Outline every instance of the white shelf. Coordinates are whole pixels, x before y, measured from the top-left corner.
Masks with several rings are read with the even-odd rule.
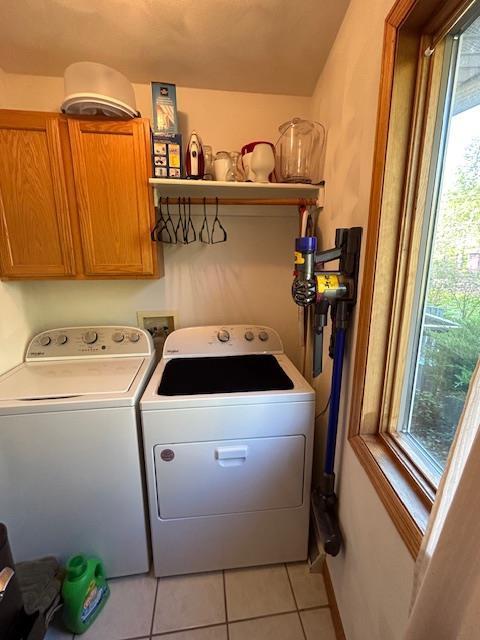
[[[316,200],[319,207],[323,206],[323,199],[324,185],[277,183],[226,182],[218,181],[150,178],[149,182],[162,197],[184,197],[199,198],[206,197],[213,198],[250,199],[263,199],[276,200],[302,198]]]

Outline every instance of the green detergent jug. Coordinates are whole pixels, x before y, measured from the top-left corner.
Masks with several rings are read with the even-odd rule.
[[[102,609],[110,593],[103,566],[100,560],[94,557],[88,558],[84,555],[80,554],[72,557],[68,560],[66,567],[66,574],[62,588],[62,594],[64,602],[63,611],[63,619],[68,629],[76,634],[80,634],[86,631],[94,621]]]

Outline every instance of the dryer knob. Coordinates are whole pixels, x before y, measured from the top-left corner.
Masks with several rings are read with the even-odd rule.
[[[87,331],[83,336],[83,342],[87,344],[92,344],[96,342],[98,337],[98,334],[94,331]]]
[[[112,336],[112,340],[117,343],[120,343],[124,341],[125,337],[125,336],[123,333],[119,332],[115,332]]]
[[[230,335],[228,331],[224,330],[220,330],[217,334],[217,337],[219,341],[225,343],[229,341],[230,337]]]
[[[63,334],[61,334],[57,336],[56,341],[57,345],[63,345],[67,343],[68,339],[67,335]]]
[[[254,339],[254,333],[251,331],[247,331],[244,336],[247,341],[253,341]]]
[[[261,341],[265,342],[268,340],[269,336],[267,332],[265,331],[261,331],[258,336]]]
[[[48,346],[51,342],[51,338],[47,335],[44,335],[40,337],[39,340],[40,345],[44,347]]]
[[[140,338],[140,334],[138,333],[133,333],[131,334],[130,335],[130,341],[134,343],[135,343],[139,342]]]

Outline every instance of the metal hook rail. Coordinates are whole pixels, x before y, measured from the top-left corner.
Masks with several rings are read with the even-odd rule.
[[[233,206],[237,205],[248,206],[290,206],[297,207],[301,206],[312,207],[318,207],[317,199],[293,198],[273,199],[261,198],[263,199],[241,198],[210,198],[189,198],[191,205],[216,205]]]

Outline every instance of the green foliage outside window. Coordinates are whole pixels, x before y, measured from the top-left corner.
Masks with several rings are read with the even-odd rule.
[[[437,326],[429,326],[425,319],[422,334],[419,365],[415,390],[410,431],[425,447],[443,468],[445,463],[473,371],[480,353],[480,138],[475,138],[467,148],[464,164],[457,172],[454,183],[442,199],[435,230],[426,303],[426,309],[433,309],[440,320]]]

